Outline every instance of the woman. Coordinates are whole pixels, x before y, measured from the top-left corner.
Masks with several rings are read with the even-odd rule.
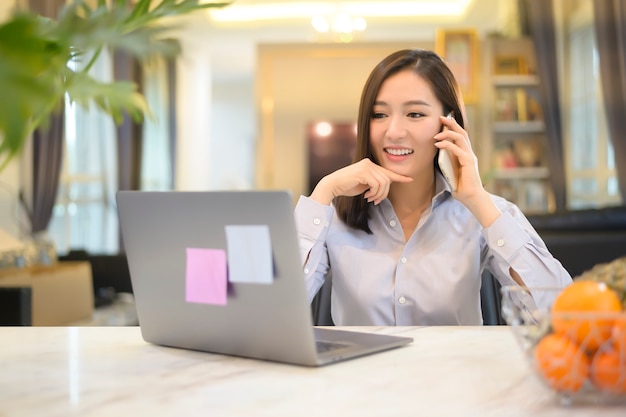
[[[491,195],[483,188],[468,135],[464,128],[464,107],[455,77],[441,58],[429,50],[402,50],[389,55],[375,67],[364,86],[358,117],[358,141],[353,163],[322,178],[309,197],[300,197],[295,211],[310,300],[322,286],[327,273],[332,272],[331,315],[336,325],[482,325],[480,302],[481,273],[486,268],[504,285],[549,286],[566,286],[572,278],[553,256],[517,206],[500,197]],[[454,192],[444,179],[436,161],[439,150],[446,150],[455,166],[457,188]]]

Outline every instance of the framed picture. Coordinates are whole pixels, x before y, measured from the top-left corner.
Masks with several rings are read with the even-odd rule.
[[[478,81],[479,63],[478,36],[476,30],[472,29],[460,30],[447,30],[441,29],[436,32],[435,50],[446,62],[455,76],[460,87],[464,98],[465,103],[476,103],[478,96]]]
[[[496,56],[494,64],[494,74],[499,75],[518,75],[527,74],[528,72],[527,66],[524,57],[520,56],[510,56]]]

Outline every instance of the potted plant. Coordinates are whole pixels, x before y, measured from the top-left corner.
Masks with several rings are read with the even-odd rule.
[[[229,3],[204,3],[199,0],[139,0],[132,2],[125,0],[98,0],[89,4],[84,0],[74,0],[63,8],[56,19],[46,18],[30,12],[17,10],[10,19],[0,24],[0,89],[3,93],[3,98],[0,102],[0,171],[19,153],[33,131],[46,122],[67,94],[70,100],[84,106],[92,103],[110,115],[118,123],[126,112],[135,119],[141,119],[149,110],[146,102],[134,83],[123,81],[115,81],[107,83],[93,78],[87,73],[103,49],[122,50],[140,60],[156,54],[171,57],[180,53],[180,43],[168,36],[173,24],[173,17],[191,13],[200,9],[223,6]],[[75,70],[67,64],[74,59],[88,60],[81,70]]]

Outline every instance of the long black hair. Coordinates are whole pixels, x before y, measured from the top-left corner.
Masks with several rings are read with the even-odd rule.
[[[391,54],[382,60],[371,72],[364,86],[361,97],[357,125],[357,142],[353,162],[358,162],[366,157],[378,164],[370,146],[370,122],[372,114],[372,110],[382,84],[389,77],[403,70],[410,69],[429,83],[436,97],[443,105],[444,115],[453,112],[456,122],[464,128],[462,98],[455,78],[443,59],[433,51],[417,49],[401,50]],[[351,227],[362,230],[370,234],[372,233],[368,225],[370,204],[360,195],[352,197],[340,196],[335,199],[334,203],[339,218]]]

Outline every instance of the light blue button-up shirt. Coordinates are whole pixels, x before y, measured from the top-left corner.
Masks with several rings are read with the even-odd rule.
[[[332,271],[331,313],[335,325],[481,325],[480,289],[482,269],[487,269],[504,285],[516,285],[509,273],[509,268],[514,268],[528,287],[563,287],[571,282],[571,277],[558,261],[550,254],[542,240],[517,206],[498,196],[492,197],[502,214],[490,227],[484,228],[466,207],[452,196],[442,177],[437,175],[437,192],[430,206],[424,211],[414,232],[407,242],[400,223],[389,200],[371,207],[369,225],[373,234],[350,228],[338,218],[333,206],[323,205],[307,197],[300,197],[295,210],[302,259],[307,260],[304,266],[308,295],[311,301],[321,287],[328,272]]]

